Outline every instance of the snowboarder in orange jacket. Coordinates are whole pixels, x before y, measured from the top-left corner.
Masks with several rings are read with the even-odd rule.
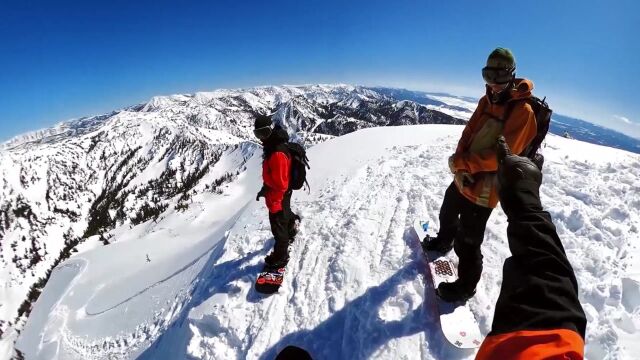
[[[453,248],[459,259],[458,271],[459,279],[451,283],[441,283],[437,290],[438,295],[445,301],[454,301],[465,300],[473,296],[482,271],[482,261],[481,246],[487,221],[493,209],[497,206],[496,173],[498,165],[495,148],[498,136],[503,135],[513,151],[518,154],[523,151],[535,136],[537,131],[535,115],[527,101],[519,101],[530,97],[533,86],[531,80],[515,78],[515,58],[509,49],[497,48],[489,55],[486,65],[482,72],[486,85],[486,95],[481,98],[475,111],[468,122],[458,143],[456,151],[449,159],[449,166],[454,176],[454,180],[446,191],[439,215],[440,228],[436,239],[425,239],[422,244],[425,250],[446,253]]]

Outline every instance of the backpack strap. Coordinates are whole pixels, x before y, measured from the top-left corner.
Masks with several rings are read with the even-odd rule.
[[[310,169],[309,160],[307,156],[306,157],[306,152],[300,152],[294,148],[289,147],[290,142],[286,143],[282,143],[277,146],[275,151],[280,151],[286,154],[287,157],[292,161],[296,160],[302,163],[306,168]],[[307,179],[305,177],[304,184],[309,194],[310,192],[310,186]]]
[[[532,96],[511,101],[508,103],[501,121],[505,122],[509,119],[516,104],[516,102],[525,101],[531,106],[536,122],[536,134],[529,144],[524,148],[522,152],[518,155],[527,157],[533,159],[548,129],[548,123],[546,129],[541,129],[541,126],[538,112],[539,106],[546,106],[546,98],[541,100]],[[538,105],[535,103],[541,103]],[[540,133],[542,130],[543,134]]]
[[[278,144],[275,148],[273,152],[280,152],[284,153],[290,160],[292,157],[292,155],[290,150],[286,143],[281,143],[283,144]]]

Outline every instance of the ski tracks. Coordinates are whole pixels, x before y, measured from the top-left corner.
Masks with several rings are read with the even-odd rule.
[[[640,227],[640,168],[626,164],[639,164],[626,158],[633,155],[624,154],[617,159],[605,161],[575,159],[573,155],[558,157],[545,168],[543,184],[541,190],[543,203],[552,216],[569,258],[575,269],[580,291],[580,299],[588,319],[585,357],[596,359],[633,358],[640,347],[634,350],[620,345],[622,339],[627,339],[627,343],[637,343],[640,324],[640,293],[638,289],[640,274],[637,267],[638,242]]]
[[[194,325],[198,328],[189,345],[190,355],[205,359],[224,358],[269,359],[287,345],[293,344],[308,349],[316,359],[431,358],[432,353],[460,358],[472,356],[468,353],[452,353],[438,336],[439,327],[430,306],[425,306],[425,296],[432,296],[432,290],[424,291],[425,263],[409,243],[415,235],[409,230],[416,217],[428,217],[435,221],[443,194],[451,179],[446,173],[444,159],[453,149],[439,144],[390,148],[382,158],[374,158],[362,163],[354,173],[346,174],[330,182],[305,202],[293,200],[293,209],[303,217],[301,231],[292,247],[291,259],[281,292],[269,297],[262,297],[253,290],[255,275],[237,279],[232,285],[241,290],[214,309],[193,309],[193,313],[209,312],[207,320],[202,318]],[[260,264],[273,242],[266,220],[253,227],[247,219],[247,224],[235,227],[225,246],[224,254],[218,261],[226,261],[252,251],[262,252],[250,260],[247,266]],[[202,332],[202,321],[215,321],[223,326],[216,326],[214,331]],[[248,218],[264,218],[267,210],[259,207],[247,214]],[[241,339],[239,343],[229,338]]]
[[[383,155],[361,161],[355,169],[347,169],[308,197],[293,197],[293,207],[303,218],[301,231],[293,247],[286,277],[279,294],[264,298],[254,292],[255,273],[234,280],[228,285],[239,290],[214,308],[205,302],[191,313],[207,313],[205,317],[191,324],[194,334],[189,345],[189,355],[204,359],[271,359],[288,344],[306,348],[315,359],[461,359],[474,357],[474,351],[460,351],[448,345],[442,336],[433,307],[433,290],[425,279],[428,274],[411,227],[415,218],[427,218],[438,228],[438,214],[445,190],[452,180],[444,161],[454,149],[452,139],[440,139],[436,145],[397,146],[388,148]],[[619,346],[619,338],[637,336],[636,328],[640,295],[637,278],[625,275],[638,251],[629,239],[637,235],[640,224],[638,219],[640,167],[620,168],[606,164],[579,164],[552,154],[544,170],[543,203],[552,216],[580,282],[581,299],[589,320],[587,355],[591,358],[624,358],[625,350]],[[489,219],[483,245],[484,269],[476,295],[469,303],[485,335],[490,330],[494,307],[502,280],[502,264],[509,255],[506,234],[507,220],[499,207]],[[256,253],[239,268],[258,267],[273,243],[264,207],[259,206],[246,214],[243,225],[236,226],[225,246],[220,262]],[[580,179],[597,176],[606,180],[595,184]],[[221,324],[215,327],[204,327],[208,322]],[[622,199],[608,202],[595,199]]]

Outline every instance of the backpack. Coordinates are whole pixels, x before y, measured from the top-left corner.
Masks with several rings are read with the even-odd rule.
[[[509,102],[503,117],[504,121],[508,119],[517,101],[526,101],[531,107],[535,115],[537,128],[536,135],[525,149],[519,155],[529,158],[541,170],[544,162],[544,156],[538,152],[539,149],[549,129],[551,119],[552,111],[546,102],[546,98],[540,99],[532,95],[531,97],[519,100]]]
[[[289,185],[289,189],[294,190],[300,190],[306,184],[310,190],[310,187],[306,178],[306,170],[310,169],[309,160],[306,155],[306,151],[302,145],[294,142],[288,142],[281,145],[283,150],[291,157],[291,165]]]

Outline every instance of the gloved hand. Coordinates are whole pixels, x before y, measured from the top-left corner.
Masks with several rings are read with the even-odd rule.
[[[452,174],[454,174],[456,173],[456,169],[454,167],[454,161],[456,154],[452,154],[448,159],[448,165],[450,170]]]
[[[460,187],[464,187],[472,185],[475,181],[475,180],[472,175],[465,171],[457,171],[455,174],[454,180]]]
[[[264,184],[263,186],[259,192],[258,192],[256,197],[256,201],[259,201],[260,197],[265,197],[267,192],[267,188]]]
[[[542,206],[540,200],[539,191],[542,181],[542,174],[539,168],[528,158],[514,155],[511,151],[503,136],[498,137],[497,148],[498,170],[497,176],[498,180],[498,191],[503,210],[509,218],[531,211],[542,211]]]

